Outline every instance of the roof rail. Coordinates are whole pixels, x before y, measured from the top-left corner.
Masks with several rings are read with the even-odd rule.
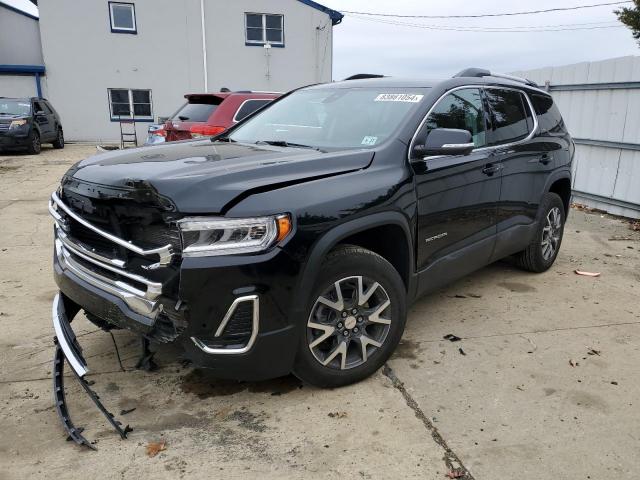
[[[380,74],[375,74],[361,73],[359,74],[355,74],[343,79],[344,81],[353,80],[365,79],[378,78],[382,78],[385,76]]]
[[[457,73],[453,78],[462,77],[478,77],[491,76],[491,72],[489,70],[478,68],[467,68]]]
[[[488,70],[479,68],[468,68],[463,70],[456,74],[453,78],[464,77],[480,77],[491,76],[491,77],[507,79],[513,81],[526,84],[527,85],[539,88],[537,84],[531,80],[524,78],[519,77],[506,74],[493,73]]]

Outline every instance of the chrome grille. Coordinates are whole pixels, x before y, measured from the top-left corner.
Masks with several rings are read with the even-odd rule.
[[[159,301],[163,291],[163,284],[149,279],[142,275],[134,273],[127,268],[130,254],[153,261],[157,268],[169,266],[173,257],[172,248],[170,244],[148,250],[143,247],[116,236],[89,222],[70,208],[54,193],[48,208],[56,223],[56,236],[55,243],[56,255],[61,266],[69,270],[81,279],[96,287],[120,298],[134,311],[151,319],[155,319],[162,309]]]

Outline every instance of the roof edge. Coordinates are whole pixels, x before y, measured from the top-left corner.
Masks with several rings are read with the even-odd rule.
[[[337,11],[329,8],[318,3],[312,0],[297,0],[300,2],[312,8],[316,9],[325,13],[329,15],[329,16],[332,21],[332,25],[334,26],[342,22],[343,16],[345,15]]]
[[[34,74],[36,73],[41,74],[45,74],[45,69],[44,65],[18,65],[4,64],[0,64],[0,73],[10,73],[25,74],[30,73]]]
[[[0,7],[3,7],[14,12],[32,19],[39,22],[39,18],[29,13],[4,2],[4,1],[0,0]]]

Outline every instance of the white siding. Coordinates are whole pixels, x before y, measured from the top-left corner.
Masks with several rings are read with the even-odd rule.
[[[37,90],[34,75],[24,75],[0,74],[0,96],[13,97],[30,97],[37,96]],[[41,82],[43,90],[42,95],[46,97],[46,91],[43,79],[41,79]]]
[[[9,9],[0,4],[0,65],[42,65],[43,62],[38,21]]]

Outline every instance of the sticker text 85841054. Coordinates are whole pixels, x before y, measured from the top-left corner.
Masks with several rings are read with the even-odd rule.
[[[396,93],[384,93],[378,95],[373,101],[380,102],[402,102],[417,103],[421,101],[424,95],[418,94]]]

